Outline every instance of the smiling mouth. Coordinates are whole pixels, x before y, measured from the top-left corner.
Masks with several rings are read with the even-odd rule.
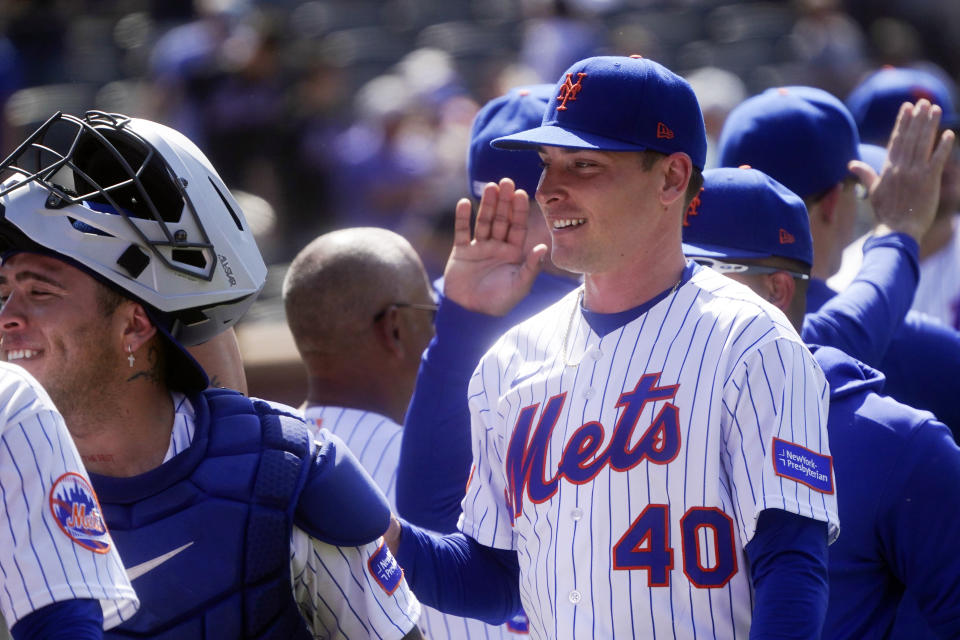
[[[584,219],[555,219],[552,225],[554,229],[561,229],[580,226],[587,221]]]
[[[14,350],[10,350],[6,352],[6,359],[8,362],[12,362],[20,360],[27,360],[32,359],[39,355],[40,351],[28,349],[18,349]]]

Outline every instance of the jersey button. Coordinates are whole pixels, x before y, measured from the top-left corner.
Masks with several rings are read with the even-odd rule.
[[[574,590],[569,593],[568,598],[571,603],[575,605],[581,601],[582,597],[581,592]]]
[[[574,508],[570,513],[572,520],[577,521],[581,519],[583,515],[583,511],[579,508]]]
[[[587,387],[583,392],[583,398],[588,400],[595,396],[596,390],[592,387]]]
[[[593,346],[590,350],[589,354],[591,358],[595,360],[599,360],[602,356],[602,352],[598,346]]]

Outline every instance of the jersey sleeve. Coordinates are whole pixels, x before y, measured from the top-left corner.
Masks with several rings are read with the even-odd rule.
[[[515,549],[512,514],[507,499],[507,481],[504,470],[504,443],[508,440],[503,417],[498,411],[497,403],[502,376],[499,361],[496,357],[485,357],[480,363],[471,379],[468,391],[468,402],[470,407],[473,459],[473,465],[462,505],[462,512],[458,526],[461,531],[483,545],[500,549]],[[491,353],[498,351],[496,346]]]
[[[795,340],[777,337],[762,344],[741,359],[724,385],[721,424],[724,442],[723,459],[734,502],[741,540],[744,546],[752,539],[760,513],[766,509],[780,509],[827,523],[829,540],[834,541],[839,533],[835,484],[827,434],[829,388],[822,371],[807,348]]]
[[[883,553],[888,559],[891,569],[917,603],[926,622],[942,637],[954,637],[960,627],[960,589],[957,584],[960,567],[953,541],[960,535],[960,495],[955,488],[960,485],[960,451],[947,428],[936,420],[929,420],[915,428],[913,436],[904,446],[898,463],[891,469],[881,493],[883,500],[878,510],[877,531]]]
[[[0,367],[0,539],[0,610],[10,627],[28,614],[52,603],[79,598],[100,600],[106,629],[115,626],[134,615],[139,602],[104,523],[96,496],[63,420],[42,388],[25,372],[9,364]]]
[[[869,239],[865,244],[863,263],[853,281],[843,291],[832,298],[816,311],[808,314],[804,317],[803,336],[806,343],[833,346],[871,366],[879,366],[893,338],[912,304],[919,277],[917,242],[905,234],[895,233]]]
[[[355,547],[337,547],[312,538],[298,528],[294,528],[291,543],[291,573],[295,598],[309,627],[316,637],[331,638],[381,638],[385,640],[402,638],[415,626],[422,608],[407,584],[402,571],[382,540]]]

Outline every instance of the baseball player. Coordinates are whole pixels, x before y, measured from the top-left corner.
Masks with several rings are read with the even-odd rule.
[[[936,218],[928,231],[919,241],[920,273],[912,308],[936,318],[953,329],[960,329],[960,288],[957,284],[957,274],[960,270],[960,166],[960,156],[954,154],[948,161],[943,175]],[[900,104],[925,98],[942,108],[941,126],[945,129],[954,129],[960,125],[960,117],[955,110],[953,98],[956,89],[947,77],[920,69],[885,67],[869,75],[847,96],[846,103],[856,123],[861,139],[876,144],[885,145],[893,129]],[[844,251],[841,273],[829,283],[841,290],[859,268],[863,238]]]
[[[14,638],[101,638],[103,628],[111,628],[133,616],[139,604],[106,527],[97,500],[75,446],[49,396],[31,376],[18,366],[0,361],[0,552],[0,610],[7,625],[0,623],[0,634],[10,624]]]
[[[702,116],[689,84],[659,64],[637,57],[596,57],[575,63],[557,84],[540,127],[495,140],[497,147],[537,148],[544,167],[536,197],[551,232],[554,264],[584,274],[584,286],[506,333],[479,363],[469,388],[475,464],[459,524],[463,534],[435,538],[395,519],[387,538],[423,602],[490,617],[508,615],[517,604],[509,586],[510,575],[519,575],[519,594],[533,637],[544,638],[818,636],[826,606],[826,546],[838,533],[835,490],[825,425],[827,387],[821,371],[782,314],[744,287],[731,290],[721,276],[684,260],[679,239],[683,213],[698,192],[706,145]],[[467,207],[458,207],[453,262],[463,247],[486,242],[522,248],[527,198],[489,186],[479,207],[474,240],[470,238]],[[514,259],[529,272],[545,247]]]
[[[960,372],[960,345],[943,327],[916,313],[908,313],[903,323],[889,320],[902,317],[901,309],[908,309],[918,281],[918,243],[930,226],[930,216],[906,216],[907,226],[891,230],[878,227],[864,257],[873,266],[858,273],[863,286],[856,289],[878,303],[866,307],[854,291],[839,296],[824,282],[839,266],[843,249],[851,239],[856,211],[857,181],[867,188],[872,207],[889,206],[895,211],[908,212],[912,205],[898,202],[876,203],[877,192],[870,190],[878,175],[860,160],[859,137],[851,115],[841,101],[823,90],[807,87],[772,88],[741,103],[728,117],[721,135],[719,157],[722,167],[748,165],[764,172],[804,199],[809,214],[814,247],[814,263],[806,295],[808,311],[816,311],[828,304],[843,311],[838,317],[852,319],[836,327],[834,345],[859,360],[882,371],[886,377],[885,392],[903,403],[931,411],[960,435],[960,409],[952,399]],[[918,182],[931,202],[938,202],[941,169]],[[888,277],[895,286],[880,286],[884,296],[877,299],[875,284]],[[941,108],[928,110],[926,119],[937,118]],[[892,275],[874,275],[879,263],[881,271]],[[911,138],[916,132],[904,131]],[[913,125],[922,126],[918,118]]]
[[[1,165],[0,203],[6,212],[0,229],[4,259],[0,272],[0,329],[4,352],[37,377],[62,411],[100,499],[102,513],[142,604],[138,612],[107,634],[111,637],[196,638],[421,637],[415,623],[420,609],[380,536],[389,523],[389,506],[341,441],[325,431],[313,438],[293,410],[208,386],[207,376],[182,346],[206,341],[236,323],[263,285],[266,270],[243,214],[206,158],[188,139],[163,125],[115,114],[88,112],[83,119],[56,113]]]
[[[828,429],[838,487],[838,510],[845,529],[829,553],[830,598],[822,637],[830,639],[956,637],[960,629],[960,593],[956,588],[957,567],[953,542],[960,533],[960,494],[955,490],[960,480],[960,451],[947,428],[928,412],[919,411],[881,395],[883,375],[831,346],[811,347],[830,384]],[[756,170],[727,168],[705,171],[698,213],[684,229],[685,253],[746,285],[784,311],[806,340],[811,333],[802,289],[814,260],[808,213],[801,199],[775,180]],[[895,141],[890,155],[895,167],[915,153],[914,162],[926,163],[935,126],[922,135]],[[898,608],[906,595],[916,600],[923,615],[898,635],[892,633]],[[904,196],[917,198],[916,190],[902,189]],[[899,171],[884,174],[884,180],[897,179]],[[785,232],[795,241],[781,242]],[[935,633],[923,633],[927,623]]]
[[[397,467],[400,452],[401,428],[415,381],[422,353],[433,334],[432,316],[436,311],[429,282],[419,256],[404,238],[388,230],[373,228],[351,228],[332,232],[315,239],[296,256],[286,274],[283,291],[287,320],[308,373],[308,395],[304,410],[307,419],[341,437],[358,457],[362,465],[384,491],[392,507],[395,503]],[[522,627],[491,626],[477,620],[445,615],[425,606],[419,624],[428,638],[502,638]],[[330,309],[339,309],[335,315],[324,311]],[[464,437],[469,448],[469,431]],[[464,479],[459,491],[462,499]]]
[[[508,311],[497,295],[472,296],[480,278],[490,277],[486,269],[473,267],[498,263],[482,252],[487,245],[473,245],[471,260],[451,263],[452,270],[434,283],[438,298],[436,334],[423,358],[402,437],[402,448],[397,474],[397,513],[414,524],[442,533],[455,532],[472,460],[469,408],[466,401],[468,384],[477,362],[499,337],[511,327],[562,298],[579,284],[579,277],[556,267],[546,255],[527,294]],[[477,202],[488,185],[508,176],[515,188],[533,197],[540,175],[540,161],[535,151],[511,151],[496,149],[489,144],[493,139],[538,126],[555,87],[544,84],[518,87],[484,104],[473,120],[467,157],[468,191]],[[533,213],[528,217],[525,251],[542,244],[549,247],[550,233],[534,199],[529,200]],[[506,265],[508,273],[516,270],[516,264]],[[524,626],[514,622],[515,629]]]

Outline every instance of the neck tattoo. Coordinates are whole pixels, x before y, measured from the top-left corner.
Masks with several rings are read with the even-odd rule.
[[[580,307],[584,296],[584,290],[582,285],[573,303],[568,322],[562,338],[561,347],[561,359],[565,367],[573,367],[579,365],[580,359],[575,362],[570,362],[567,353],[567,345],[569,337],[577,311]],[[675,294],[683,280],[682,274],[681,277],[673,286],[667,294],[669,296]]]

